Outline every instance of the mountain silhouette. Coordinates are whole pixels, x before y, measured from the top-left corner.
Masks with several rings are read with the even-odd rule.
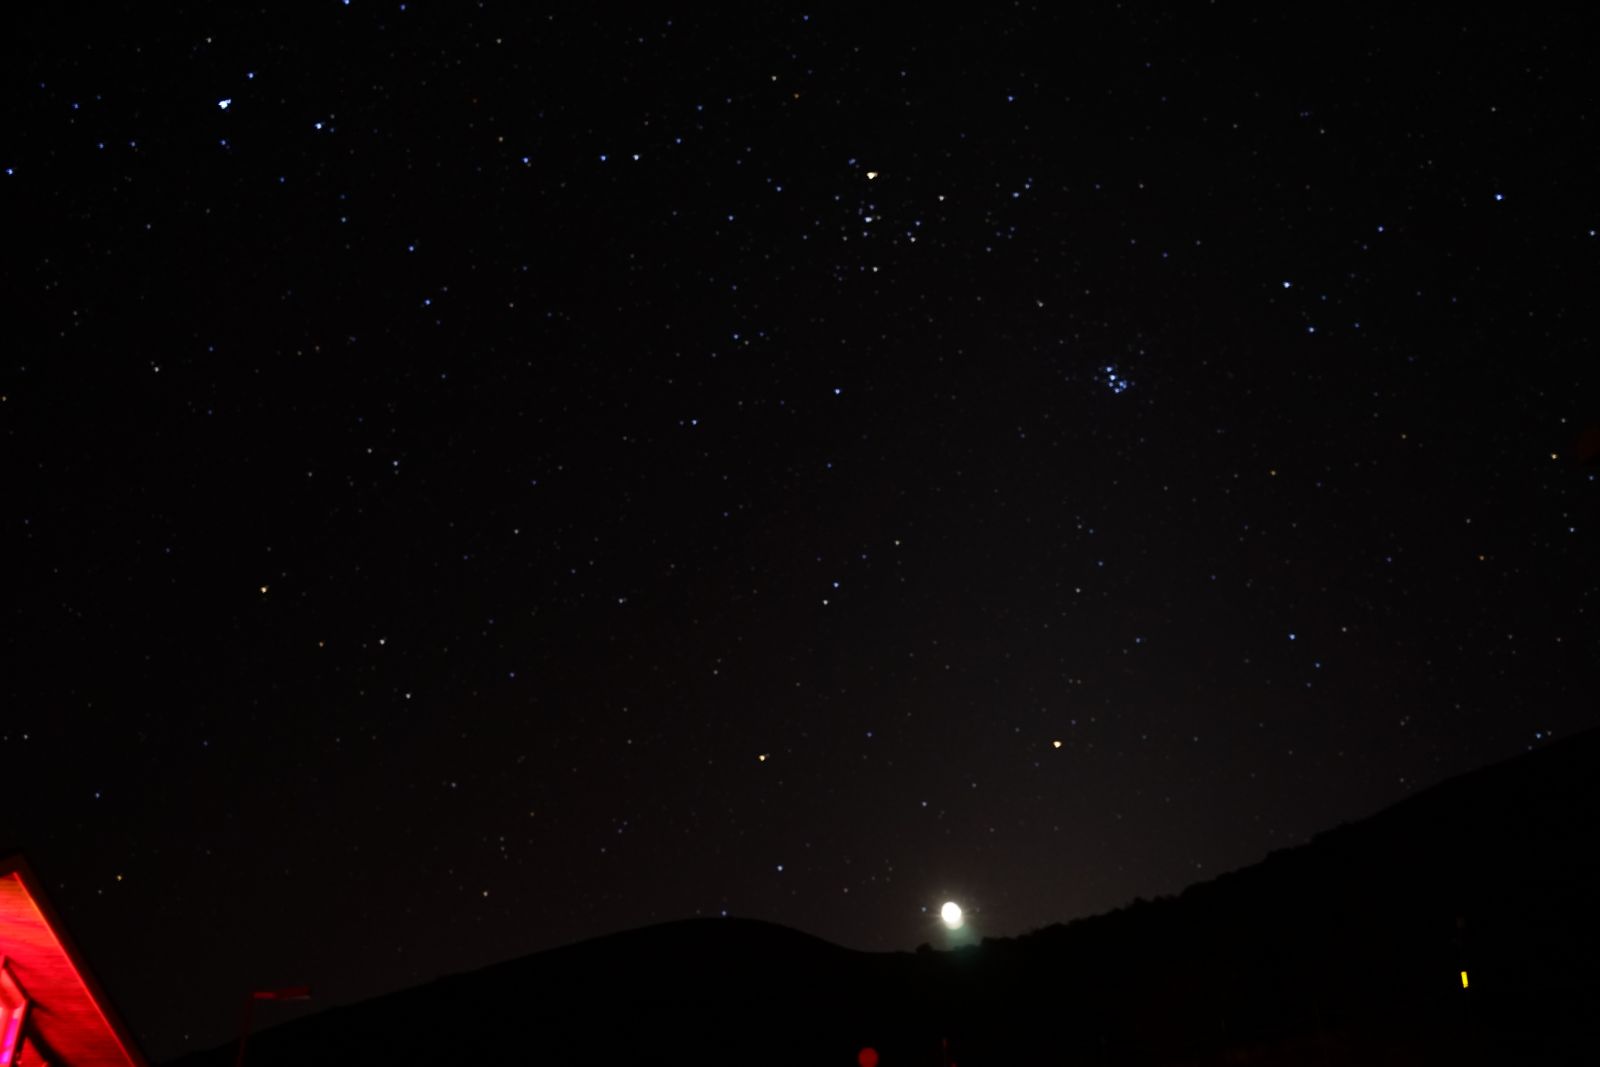
[[[1168,898],[951,952],[858,953],[777,925],[742,919],[696,919],[601,937],[301,1019],[256,1034],[248,1046],[251,1067],[360,1063],[743,1064],[855,1064],[861,1048],[874,1048],[881,1066],[949,1064],[1527,1064],[1592,1062],[1600,1041],[1600,983],[1595,977],[1600,886],[1600,731],[1592,731],[1438,785],[1375,815]],[[182,1067],[232,1064],[232,1047],[184,1057]]]

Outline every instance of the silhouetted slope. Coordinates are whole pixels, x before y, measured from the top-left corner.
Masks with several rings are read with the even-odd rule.
[[[883,1065],[940,1063],[942,1037],[964,1067],[1064,1060],[1077,1063],[1584,1063],[1597,1045],[1600,987],[1591,970],[1600,945],[1594,909],[1600,898],[1600,733],[1590,733],[1440,785],[1367,819],[1170,898],[952,953],[859,954],[781,927],[745,920],[694,920],[604,937],[297,1021],[258,1035],[251,1043],[252,1065],[390,1062],[715,1063],[851,1063],[863,1043],[879,1048]],[[189,1067],[232,1062],[220,1051],[179,1061]]]
[[[1009,942],[986,944],[980,982],[991,990],[1014,990],[1025,1000],[1046,988],[1059,1000],[1089,1007],[1108,1051],[1135,1063],[1287,1047],[1295,1039],[1316,1038],[1317,1052],[1373,1063],[1377,1050],[1421,1041],[1436,1053],[1448,1044],[1470,1060],[1504,1050],[1504,1062],[1535,1062],[1535,1045],[1593,1047],[1600,988],[1590,968],[1599,944],[1594,908],[1600,897],[1600,734],[1592,732],[1524,757],[1451,780],[1372,817],[1318,836],[1310,845],[1272,854],[1265,862],[1188,889],[1180,897],[1132,907]],[[1461,989],[1462,969],[1469,971],[1471,988]]]
[[[251,1039],[249,1062],[256,1065],[418,1061],[428,1063],[497,1063],[522,1061],[599,1064],[675,1062],[689,1049],[697,1063],[789,1062],[766,1054],[775,1046],[814,1058],[835,1047],[841,1034],[854,1041],[853,1025],[883,1021],[883,1014],[862,1007],[880,1000],[879,988],[909,985],[898,976],[915,962],[911,956],[857,953],[784,927],[746,919],[695,919],[616,934],[519,959],[352,1006],[338,1008],[263,1032]],[[231,1062],[228,1049],[179,1061],[194,1065]]]

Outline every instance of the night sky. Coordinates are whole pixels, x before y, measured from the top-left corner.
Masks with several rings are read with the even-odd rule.
[[[1600,197],[1592,42],[1580,18],[1259,15],[1230,4],[1130,9],[1014,6],[940,17],[858,7],[755,13],[545,14],[524,5],[334,2],[262,12],[25,9],[8,16],[0,161],[6,330],[0,378],[6,570],[0,843],[25,849],[117,1004],[156,1057],[227,1040],[244,990],[306,981],[323,1007],[615,930],[694,915],[768,918],[859,949],[943,945],[938,904],[961,901],[974,935],[1014,935],[1211,879],[1454,775],[1600,723],[1600,391],[1594,316]]]

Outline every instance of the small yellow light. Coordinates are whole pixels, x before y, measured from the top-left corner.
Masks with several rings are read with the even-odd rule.
[[[265,595],[268,591],[268,585],[260,585],[259,590],[260,594]]]
[[[757,758],[759,762],[765,762],[768,758],[768,753],[760,753]]]
[[[874,180],[879,176],[879,172],[874,170],[870,170],[865,173],[868,180]]]
[[[1052,747],[1055,749],[1060,749],[1062,746],[1062,741],[1058,740],[1052,740]]]
[[[1460,972],[1461,985],[1463,989],[1467,989],[1469,984],[1468,979],[1468,973],[1465,969]]]

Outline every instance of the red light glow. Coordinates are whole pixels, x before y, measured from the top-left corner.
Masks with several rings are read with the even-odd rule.
[[[20,1034],[22,1019],[22,1010],[6,1008],[4,1012],[4,1034],[0,1041],[0,1067],[10,1067],[15,1061],[18,1038]]]
[[[0,954],[0,1067],[11,1067],[16,1062],[23,1022],[29,1006],[29,1000],[17,982],[8,960]]]
[[[4,957],[8,980],[0,983],[0,1064],[12,1064],[19,1057],[34,1058],[35,1042],[54,1051],[51,1061],[82,1067],[143,1067],[144,1063],[124,1028],[107,1014],[102,993],[85,970],[77,953],[60,935],[32,873],[19,860],[0,858],[0,957]]]

